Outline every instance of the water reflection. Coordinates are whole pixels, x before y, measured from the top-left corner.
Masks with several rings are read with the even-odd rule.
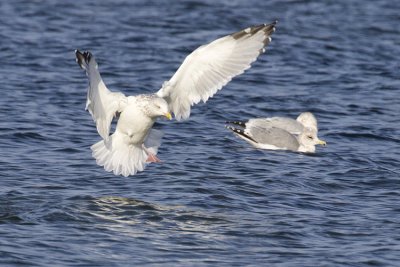
[[[106,196],[92,200],[89,208],[88,213],[104,222],[103,227],[119,232],[123,231],[126,234],[137,235],[143,233],[147,228],[143,225],[148,225],[152,227],[175,232],[201,233],[205,238],[214,236],[212,229],[233,223],[227,217],[221,214],[207,214],[203,212],[191,210],[187,207],[179,205],[164,205],[154,204],[136,199],[114,196]],[[140,223],[140,228],[133,227]],[[167,235],[169,232],[165,232]]]

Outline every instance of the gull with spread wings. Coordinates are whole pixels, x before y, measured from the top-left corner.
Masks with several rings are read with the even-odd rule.
[[[103,166],[106,171],[111,171],[116,175],[130,176],[144,170],[147,163],[160,161],[156,155],[161,142],[162,132],[151,128],[157,118],[163,116],[172,120],[172,112],[177,120],[187,119],[190,115],[191,106],[201,101],[205,102],[236,76],[248,69],[271,41],[271,35],[275,30],[276,22],[247,28],[241,31],[220,38],[193,51],[183,62],[171,79],[165,82],[160,90],[153,94],[143,94],[132,96],[126,96],[120,92],[112,92],[105,85],[98,70],[98,66],[93,55],[89,52],[75,51],[77,61],[81,68],[85,70],[89,80],[86,107],[96,124],[97,130],[102,140],[91,146],[92,154],[98,165]],[[110,135],[111,122],[118,113],[119,117],[114,132]]]

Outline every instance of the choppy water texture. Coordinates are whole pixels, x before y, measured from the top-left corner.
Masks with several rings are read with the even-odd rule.
[[[127,266],[144,265],[167,266],[396,266],[400,257],[400,168],[400,106],[399,87],[400,29],[400,2],[391,0],[373,1],[352,0],[346,1],[168,1],[20,1],[0,2],[0,95],[0,266]],[[196,105],[189,120],[181,123],[162,121],[157,125],[166,133],[159,155],[163,163],[149,165],[145,172],[133,177],[116,177],[96,165],[89,147],[100,139],[89,115],[84,109],[87,79],[74,60],[74,49],[89,49],[97,57],[103,77],[109,88],[131,94],[156,91],[173,74],[185,57],[198,46],[224,35],[254,24],[275,21],[280,20],[271,45],[248,72],[234,80],[205,105]],[[272,116],[296,116],[303,111],[311,111],[319,118],[320,137],[329,143],[314,155],[256,150],[224,129],[225,120]]]

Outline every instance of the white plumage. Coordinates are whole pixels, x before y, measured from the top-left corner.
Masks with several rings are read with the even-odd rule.
[[[268,25],[265,24],[248,28],[218,39],[206,45],[200,46],[188,56],[170,80],[165,82],[160,90],[155,94],[131,96],[126,96],[122,93],[109,91],[101,78],[96,61],[90,52],[82,53],[76,49],[76,58],[79,65],[86,70],[89,81],[86,107],[96,124],[97,130],[102,140],[95,144],[91,148],[98,164],[104,167],[106,171],[112,171],[117,175],[129,176],[144,170],[147,163],[160,161],[156,156],[161,143],[162,133],[152,128],[156,119],[161,116],[165,116],[170,119],[172,112],[177,120],[187,119],[190,115],[191,106],[201,101],[205,102],[233,78],[248,69],[271,41],[270,35],[274,32],[276,22]],[[110,135],[110,127],[113,117],[120,114],[114,134]]]

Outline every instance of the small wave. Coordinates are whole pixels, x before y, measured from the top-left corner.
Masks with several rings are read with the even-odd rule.
[[[46,138],[42,135],[40,133],[34,132],[16,132],[18,133],[14,133],[13,136],[14,137],[18,140],[19,139],[27,139],[42,140],[46,140]]]

